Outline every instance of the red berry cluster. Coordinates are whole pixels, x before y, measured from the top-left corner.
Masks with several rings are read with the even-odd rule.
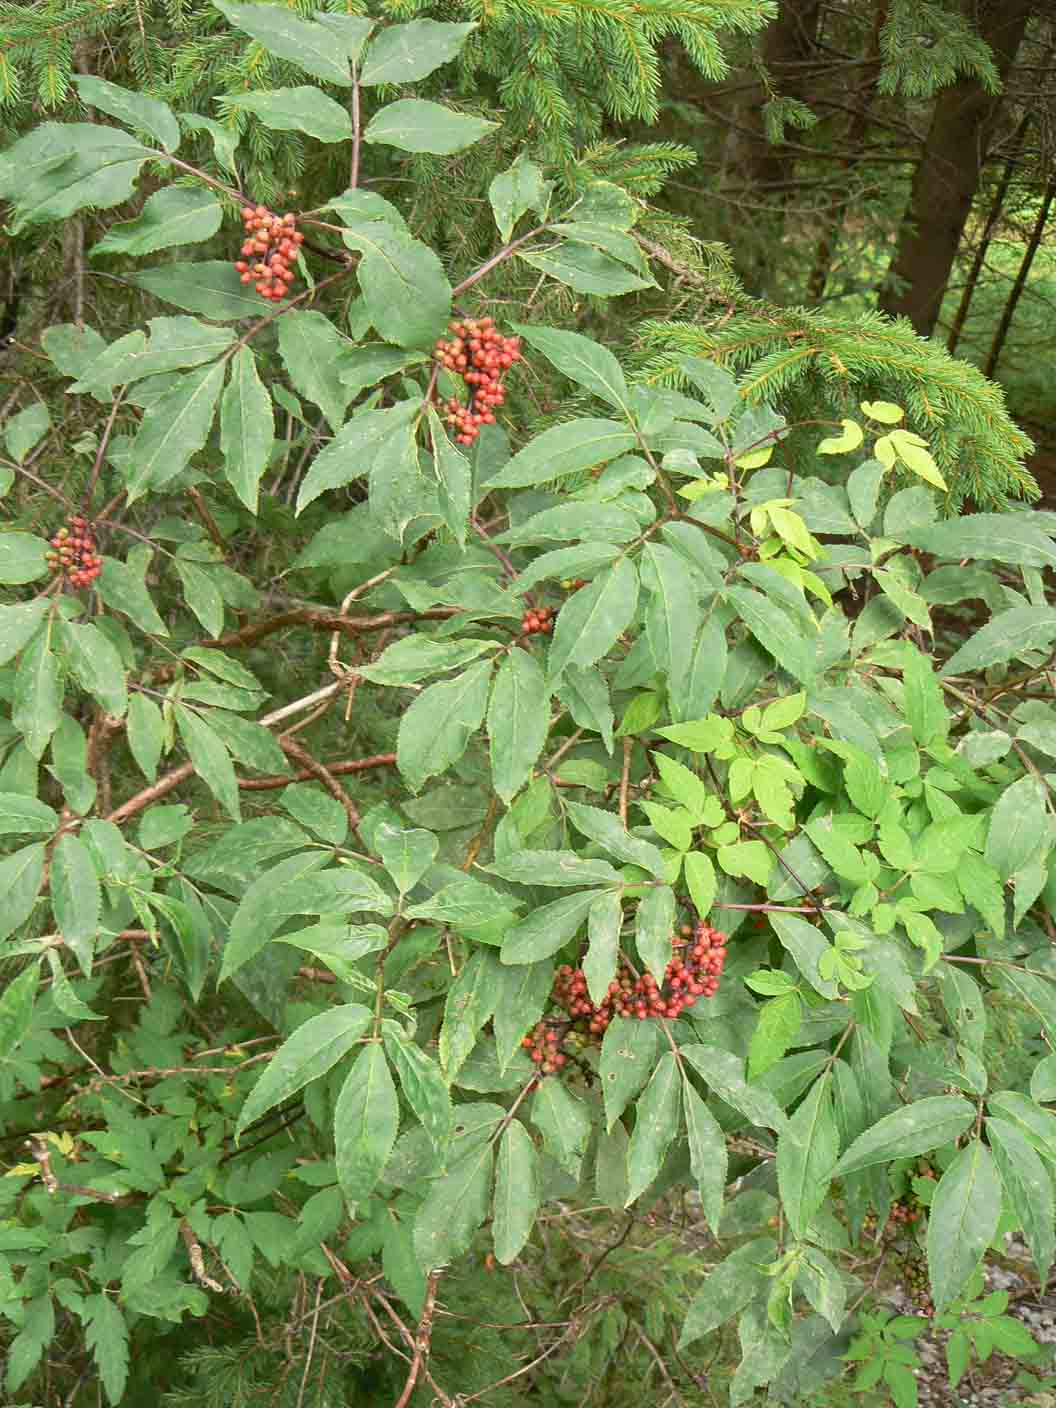
[[[305,236],[295,230],[295,216],[290,212],[278,217],[262,205],[244,207],[242,214],[246,236],[240,252],[244,257],[234,263],[243,284],[255,283],[256,292],[268,300],[278,301],[285,297],[295,277],[291,264]]]
[[[522,617],[522,634],[527,635],[552,633],[554,625],[552,608],[545,607],[527,608]]]
[[[678,1017],[685,1008],[692,1007],[700,997],[711,998],[717,990],[726,955],[726,935],[702,922],[695,926],[685,925],[671,939],[677,951],[667,965],[662,985],[648,971],[636,979],[627,964],[622,964],[601,1003],[595,1004],[590,998],[582,969],[563,964],[556,972],[553,992],[554,1000],[575,1020],[583,1020],[591,1036],[602,1036],[615,1015],[637,1019]]]
[[[78,588],[89,586],[101,571],[102,560],[98,553],[92,528],[83,516],[74,516],[49,540],[52,550],[45,555],[47,561],[56,575],[66,575],[71,586]]]
[[[495,423],[494,408],[503,404],[505,397],[503,379],[507,370],[522,357],[520,338],[503,336],[496,328],[490,315],[479,318],[448,323],[452,339],[438,339],[433,355],[442,367],[461,376],[469,389],[469,400],[465,407],[455,396],[449,399],[446,407],[448,424],[456,431],[456,443],[470,445],[479,435],[481,425]]]
[[[530,1058],[538,1067],[542,1075],[554,1074],[567,1064],[568,1057],[562,1049],[565,1031],[540,1020],[522,1040],[522,1046],[528,1053]]]

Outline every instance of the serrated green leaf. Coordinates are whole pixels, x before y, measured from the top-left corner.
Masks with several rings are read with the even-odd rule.
[[[370,1009],[360,1004],[348,1004],[330,1009],[302,1023],[274,1054],[243,1105],[235,1130],[235,1139],[239,1140],[244,1130],[273,1108],[328,1071],[349,1052],[370,1025],[372,1015]]]
[[[382,1046],[375,1042],[366,1046],[354,1064],[337,1098],[334,1120],[337,1175],[343,1193],[349,1203],[358,1205],[365,1201],[373,1190],[391,1153],[399,1125],[399,1106],[395,1087]]]
[[[667,1051],[661,1058],[648,1084],[637,1100],[635,1124],[628,1149],[628,1184],[625,1206],[629,1206],[649,1188],[657,1177],[668,1149],[679,1130],[681,1079],[675,1052]]]
[[[229,380],[221,401],[220,424],[220,443],[224,461],[224,474],[240,500],[254,514],[257,510],[259,483],[269,461],[274,441],[274,418],[271,399],[258,375],[255,356],[251,348],[247,346],[240,349],[232,360]]]
[[[973,1139],[953,1160],[939,1179],[929,1209],[927,1236],[927,1255],[932,1298],[940,1315],[961,1291],[976,1268],[995,1233],[1001,1211],[1001,1183],[990,1151],[977,1139]]]
[[[540,1200],[535,1145],[520,1122],[514,1119],[505,1129],[500,1142],[496,1170],[492,1227],[496,1259],[502,1265],[510,1265],[521,1252],[531,1232]]]
[[[413,701],[402,717],[397,740],[397,767],[411,790],[417,793],[428,778],[442,773],[462,756],[471,737],[482,721],[487,703],[492,667],[488,660],[472,666],[453,680],[436,683],[423,690]]]
[[[270,53],[290,62],[323,81],[345,87],[352,85],[348,62],[331,29],[312,20],[304,19],[287,9],[259,3],[237,3],[233,0],[213,0],[216,6],[232,25],[248,34]]]
[[[974,1107],[960,1096],[934,1096],[915,1101],[881,1118],[855,1140],[839,1160],[835,1171],[837,1178],[876,1164],[886,1163],[897,1158],[907,1158],[931,1151],[953,1141],[968,1127],[975,1115]]]

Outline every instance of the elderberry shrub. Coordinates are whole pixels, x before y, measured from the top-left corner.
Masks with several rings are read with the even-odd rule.
[[[74,515],[48,540],[52,550],[46,554],[46,560],[55,576],[64,576],[69,585],[75,588],[90,586],[101,571],[102,560],[98,553],[93,528],[82,515]]]
[[[280,301],[289,291],[295,279],[292,263],[298,256],[304,235],[296,230],[296,216],[291,213],[276,216],[265,205],[246,206],[242,212],[246,238],[241,247],[242,258],[236,261],[234,266],[243,284],[253,283],[258,294],[271,301]]]
[[[469,390],[468,404],[464,405],[454,396],[446,403],[447,423],[456,432],[455,439],[460,445],[471,445],[479,434],[481,425],[495,423],[495,408],[502,405],[505,399],[504,375],[521,357],[521,343],[518,337],[506,337],[497,330],[490,316],[451,322],[448,326],[453,338],[436,341],[434,359],[444,368],[460,376]]]
[[[551,634],[554,627],[554,613],[550,607],[530,607],[524,613],[522,619],[522,634],[526,635],[541,634]]]
[[[563,1049],[565,1038],[574,1031],[598,1043],[615,1016],[643,1020],[654,1018],[675,1018],[702,998],[711,998],[717,991],[727,952],[727,936],[701,920],[696,925],[684,924],[671,936],[675,954],[667,965],[662,984],[648,971],[636,977],[627,961],[622,961],[600,1004],[592,1001],[583,969],[564,963],[555,972],[552,1001],[568,1015],[569,1021],[542,1020],[522,1039],[522,1045],[543,1074],[552,1074],[566,1065],[567,1055]]]

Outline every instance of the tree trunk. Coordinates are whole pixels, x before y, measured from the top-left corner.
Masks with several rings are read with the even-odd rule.
[[[985,224],[951,327],[947,342],[947,350],[953,355],[960,340],[970,307],[995,231],[1003,213],[1005,201],[1016,169],[1026,133],[1033,114],[1027,113],[1021,120],[1012,141],[1010,153],[1006,161],[1002,176],[994,195]]]
[[[993,339],[984,369],[985,375],[993,377],[1019,301],[1025,287],[1032,264],[1042,241],[1052,205],[1056,197],[1056,176],[1048,184],[1033,230]]]
[[[956,254],[1000,113],[1001,96],[988,93],[976,76],[965,76],[937,96],[921,162],[915,174],[909,205],[903,218],[897,251],[891,267],[892,286],[880,292],[879,307],[891,316],[906,316],[920,335],[928,336],[933,331]],[[982,38],[990,46],[1002,85],[1007,79],[1033,9],[1035,0],[975,0],[977,25]]]
[[[845,145],[850,153],[862,151],[868,133],[870,112],[881,74],[880,37],[889,12],[889,0],[879,0],[865,57],[869,64],[858,94],[856,111],[849,125]],[[813,266],[808,281],[807,296],[810,303],[818,303],[822,299],[835,256],[840,236],[851,200],[849,189],[833,211],[818,242]],[[848,156],[843,163],[848,179],[859,162],[858,156]]]
[[[736,109],[734,124],[730,127],[725,152],[722,194],[736,201],[738,197],[752,202],[753,212],[746,224],[754,227],[746,240],[735,242],[734,255],[739,272],[751,292],[762,293],[766,267],[772,257],[772,241],[780,236],[783,220],[784,188],[791,175],[795,158],[787,146],[770,142],[766,136],[764,110],[771,92],[761,81]],[[821,0],[781,0],[778,17],[764,31],[759,55],[778,95],[801,99],[809,89],[808,64],[813,55],[821,10]],[[773,200],[773,216],[757,215],[758,206]]]

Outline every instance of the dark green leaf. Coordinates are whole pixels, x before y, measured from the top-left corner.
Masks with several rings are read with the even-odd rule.
[[[996,1232],[1002,1201],[1001,1183],[990,1151],[977,1139],[973,1139],[951,1162],[936,1185],[929,1210],[927,1237],[927,1254],[932,1298],[940,1315],[964,1287]]]
[[[502,1265],[508,1265],[516,1259],[530,1235],[540,1200],[537,1171],[537,1158],[534,1143],[520,1122],[514,1119],[506,1128],[500,1141],[496,1171],[492,1228],[496,1259]]]
[[[302,1023],[274,1054],[243,1105],[235,1130],[236,1141],[244,1130],[273,1108],[328,1071],[351,1050],[371,1023],[371,1010],[361,1004],[349,1004],[332,1008]]]
[[[836,1167],[836,1176],[840,1177],[857,1170],[896,1159],[912,1157],[940,1147],[954,1140],[968,1127],[975,1115],[974,1107],[960,1096],[934,1096],[915,1101],[885,1116],[859,1136],[845,1152]]]
[[[675,1053],[668,1050],[661,1058],[648,1084],[637,1100],[635,1122],[628,1151],[628,1184],[625,1206],[629,1206],[653,1184],[660,1170],[669,1147],[679,1130],[681,1079]]]
[[[303,19],[287,9],[259,3],[237,3],[233,0],[213,0],[216,6],[232,25],[248,34],[270,53],[290,62],[323,81],[346,87],[352,85],[348,62],[330,29],[314,21]]]
[[[337,1175],[343,1193],[350,1204],[362,1204],[372,1192],[392,1151],[399,1125],[399,1108],[397,1094],[382,1046],[376,1041],[366,1047],[357,1059],[342,1088],[336,1103],[334,1120]]]

